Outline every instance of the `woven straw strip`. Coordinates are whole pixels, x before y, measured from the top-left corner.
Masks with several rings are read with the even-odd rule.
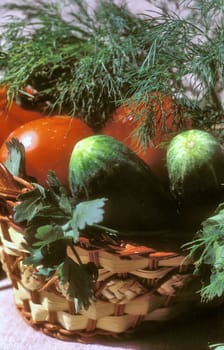
[[[51,293],[42,293],[42,304],[36,304],[30,301],[29,303],[33,321],[36,322],[46,322],[52,319],[52,313],[54,316],[54,321],[59,322],[64,327],[69,330],[87,329],[86,328],[90,321],[88,320],[96,320],[95,324],[97,328],[100,328],[102,324],[102,320],[114,320],[114,316],[106,315],[109,312],[115,314],[118,306],[114,309],[110,303],[108,304],[104,302],[98,302],[92,305],[89,310],[83,311],[82,315],[71,315],[65,311],[66,307],[69,311],[69,303],[64,304],[64,299],[56,296],[52,297]],[[136,319],[142,311],[142,316],[152,314],[150,317],[154,319],[156,314],[158,318],[162,317],[160,313],[154,313],[154,310],[159,309],[162,313],[164,319],[164,313],[166,314],[172,308],[165,308],[165,312],[163,306],[167,304],[165,297],[160,297],[153,295],[143,296],[135,299],[128,304],[122,307],[122,314],[129,314],[130,317],[126,318],[122,318],[121,325],[118,332],[122,332],[126,327],[129,327],[131,319]],[[15,297],[18,292],[20,301],[16,296],[17,305],[23,305],[24,309],[25,302],[30,299],[29,295],[20,285],[19,290],[15,291]],[[114,330],[109,327],[109,323],[105,325],[103,321],[104,326],[101,329],[112,331]],[[133,313],[138,309],[138,315]],[[126,326],[125,326],[124,321],[125,319],[127,322]],[[58,302],[59,298],[61,302],[61,306]],[[25,311],[28,311],[27,306]],[[145,306],[143,309],[144,303],[145,301]],[[121,319],[119,317],[116,321]],[[104,309],[104,315],[102,312]],[[134,318],[131,316],[137,316]],[[180,311],[181,307],[178,308]]]
[[[187,293],[181,293],[192,279],[190,274],[182,274],[178,273],[180,265],[185,257],[172,253],[150,257],[149,254],[156,254],[155,251],[138,255],[134,254],[122,257],[116,253],[108,252],[102,249],[95,249],[75,247],[83,263],[91,261],[98,264],[99,278],[97,284],[96,303],[91,304],[88,310],[82,309],[76,314],[73,302],[65,298],[56,277],[54,277],[49,281],[45,281],[36,276],[32,267],[23,265],[22,260],[26,251],[21,249],[23,242],[23,235],[17,231],[15,226],[11,227],[6,224],[4,229],[3,240],[3,258],[9,275],[14,285],[15,302],[24,318],[33,326],[42,329],[44,333],[49,334],[61,339],[65,338],[84,337],[101,333],[114,335],[128,332],[133,329],[141,322],[148,319],[155,320],[161,320],[171,318],[182,310],[186,300]],[[150,259],[157,262],[155,271],[148,268]],[[75,260],[73,253],[68,248],[68,254]],[[190,303],[195,301],[191,293]]]
[[[89,257],[89,262],[93,262],[96,266],[96,267],[100,267],[99,256],[99,250],[90,250],[88,251]]]
[[[26,323],[33,327],[35,329],[41,331],[45,334],[49,336],[54,337],[60,340],[67,341],[74,341],[84,343],[90,343],[97,336],[103,337],[108,336],[118,339],[120,339],[120,333],[110,332],[99,329],[95,329],[94,331],[78,330],[71,331],[61,327],[60,324],[52,324],[48,322],[41,323],[34,323],[29,313],[24,312],[24,310],[20,308],[18,309]],[[139,325],[143,321],[142,317],[136,317],[135,326]],[[135,327],[125,330],[125,337],[128,333],[132,333],[134,331]]]
[[[156,268],[160,267],[177,266],[179,267],[182,263],[187,264],[190,263],[186,261],[184,256],[171,257],[166,259],[158,260],[160,259],[152,260],[147,258],[143,256],[132,256],[126,259],[122,259],[118,256],[107,252],[102,250],[98,250],[98,260],[99,266],[116,274],[121,273],[125,273],[136,270],[141,269],[148,268],[149,264],[149,261],[156,261]],[[89,254],[88,250],[84,250],[83,248],[75,247],[82,261],[86,264],[89,260]],[[76,258],[69,247],[67,253],[72,259],[76,261]]]
[[[174,317],[178,314],[183,311],[184,301],[179,305],[173,305],[169,307],[164,307],[171,302],[167,302],[170,296],[145,294],[130,301],[126,304],[122,306],[115,304],[115,306],[109,302],[98,301],[87,310],[82,310],[82,314],[75,315],[70,313],[70,302],[64,298],[53,295],[47,292],[40,292],[39,295],[40,305],[31,301],[33,292],[29,292],[20,285],[15,291],[15,299],[18,306],[22,309],[24,314],[28,315],[31,319],[31,323],[36,324],[54,323],[61,331],[57,330],[55,336],[60,337],[59,333],[63,335],[63,329],[69,332],[92,332],[95,334],[99,331],[104,331],[113,334],[119,334],[134,328],[142,319],[147,320],[166,320]],[[51,333],[52,331],[47,330]],[[30,317],[29,315],[30,308]]]
[[[99,250],[99,265],[107,270],[112,271],[114,274],[119,273],[124,273],[141,268],[147,267],[148,263],[148,258],[136,256],[134,259],[122,259],[118,256],[107,252],[102,250]],[[79,255],[83,263],[85,263],[89,262],[89,252],[79,247],[76,247],[77,252]],[[76,259],[73,253],[69,247],[67,253],[69,257],[76,261]]]
[[[163,267],[156,270],[140,269],[134,270],[136,271],[132,271],[129,273],[133,275],[148,280],[157,280],[162,278],[169,272],[173,270],[173,267]]]
[[[5,221],[1,221],[0,228],[0,235],[2,243],[5,238],[6,241],[10,241],[10,236],[8,231],[8,227],[9,227],[7,222]]]
[[[0,238],[2,243],[4,247],[5,252],[10,255],[14,255],[18,256],[22,253],[26,253],[28,251],[24,249],[23,244],[25,243],[24,236],[17,230],[12,226],[5,222],[2,222],[0,226]]]

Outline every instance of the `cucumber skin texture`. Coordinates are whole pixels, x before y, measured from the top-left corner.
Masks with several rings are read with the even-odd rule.
[[[207,132],[202,130],[193,129],[193,130],[184,131],[174,137],[169,144],[167,151],[167,166],[171,191],[177,202],[179,215],[179,222],[178,226],[195,232],[200,229],[202,221],[212,215],[218,204],[224,200],[224,192],[223,188],[224,178],[224,149],[214,136]]]
[[[69,180],[71,192],[77,201],[86,200],[104,197],[108,198],[106,206],[103,224],[117,230],[127,231],[142,230],[147,231],[168,228],[175,222],[176,214],[176,209],[174,201],[169,192],[165,190],[159,181],[152,172],[149,166],[124,144],[116,140],[112,137],[103,135],[95,135],[85,138],[78,142],[74,148],[70,159],[69,168]]]
[[[208,132],[201,130],[194,129],[192,130],[184,131],[174,137],[169,144],[167,152],[167,167],[172,191],[181,196],[186,196],[196,192],[201,193],[215,191],[219,190],[221,185],[224,181],[224,149],[215,138]]]

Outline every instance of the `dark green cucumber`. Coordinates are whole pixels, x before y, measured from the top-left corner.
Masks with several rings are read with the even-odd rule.
[[[223,200],[224,168],[224,149],[215,137],[211,133],[201,130],[194,129],[192,130],[184,131],[175,136],[171,141],[167,150],[167,165],[171,191],[177,200],[179,205],[180,219],[183,225],[187,224],[193,228],[198,229],[202,221],[212,214],[219,202]]]
[[[73,195],[78,201],[103,197],[108,198],[103,224],[115,229],[131,231],[136,230],[159,230],[170,227],[176,215],[174,202],[170,195],[162,186],[159,181],[152,172],[149,166],[125,145],[111,137],[103,135],[96,135],[85,138],[77,143],[72,153],[69,166],[69,178],[70,188]]]

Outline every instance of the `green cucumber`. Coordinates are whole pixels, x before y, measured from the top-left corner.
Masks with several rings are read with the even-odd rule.
[[[175,136],[171,141],[168,147],[167,154],[167,163],[168,173],[172,189],[178,194],[183,195],[194,192],[204,192],[210,190],[218,190],[224,181],[224,149],[212,134],[202,130],[194,129],[192,130],[184,131]]]
[[[184,224],[192,222],[192,227],[198,228],[202,220],[209,216],[223,198],[224,170],[224,148],[212,134],[204,130],[192,129],[180,133],[173,138],[168,146],[167,153],[167,166],[171,190],[179,205],[180,217]]]
[[[174,202],[169,192],[164,189],[159,181],[152,172],[149,166],[124,144],[116,140],[112,137],[103,135],[94,135],[81,140],[75,146],[71,155],[69,166],[69,182],[71,191],[76,200],[86,200],[104,197],[108,198],[104,218],[103,224],[110,227],[118,230],[127,231],[142,230],[146,231],[153,230],[159,230],[170,227],[176,214]]]

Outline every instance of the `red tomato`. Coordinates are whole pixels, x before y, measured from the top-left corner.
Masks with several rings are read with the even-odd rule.
[[[43,118],[43,114],[40,113],[35,111],[25,109],[16,104],[14,101],[7,101],[7,87],[3,86],[0,90],[0,146],[11,132],[18,127],[23,124],[32,120],[40,118]]]
[[[75,144],[80,140],[86,137],[93,135],[93,131],[82,121],[80,119],[66,116],[53,116],[51,117],[40,118],[22,125],[11,133],[8,137],[6,141],[10,141],[12,138],[16,138],[25,146],[26,166],[27,174],[36,178],[37,182],[43,186],[46,186],[46,179],[48,174],[48,170],[53,170],[59,178],[64,186],[68,187],[68,166],[71,153]],[[4,162],[8,156],[8,152],[5,142],[0,149],[0,161]]]
[[[152,171],[162,178],[168,174],[165,167],[166,159],[166,150],[165,146],[159,146],[161,142],[168,140],[178,128],[177,120],[175,120],[176,110],[176,106],[171,97],[154,92],[150,94],[149,104],[148,106],[144,103],[138,103],[132,102],[129,104],[123,105],[116,109],[112,117],[101,131],[101,133],[111,136],[126,144],[131,149],[151,167]],[[149,146],[145,149],[140,145],[139,138],[137,134],[138,130],[145,121],[146,115],[151,112],[155,117],[152,125],[155,134],[152,140],[153,145]],[[191,127],[191,122],[189,118],[185,118],[182,125],[183,129]]]

